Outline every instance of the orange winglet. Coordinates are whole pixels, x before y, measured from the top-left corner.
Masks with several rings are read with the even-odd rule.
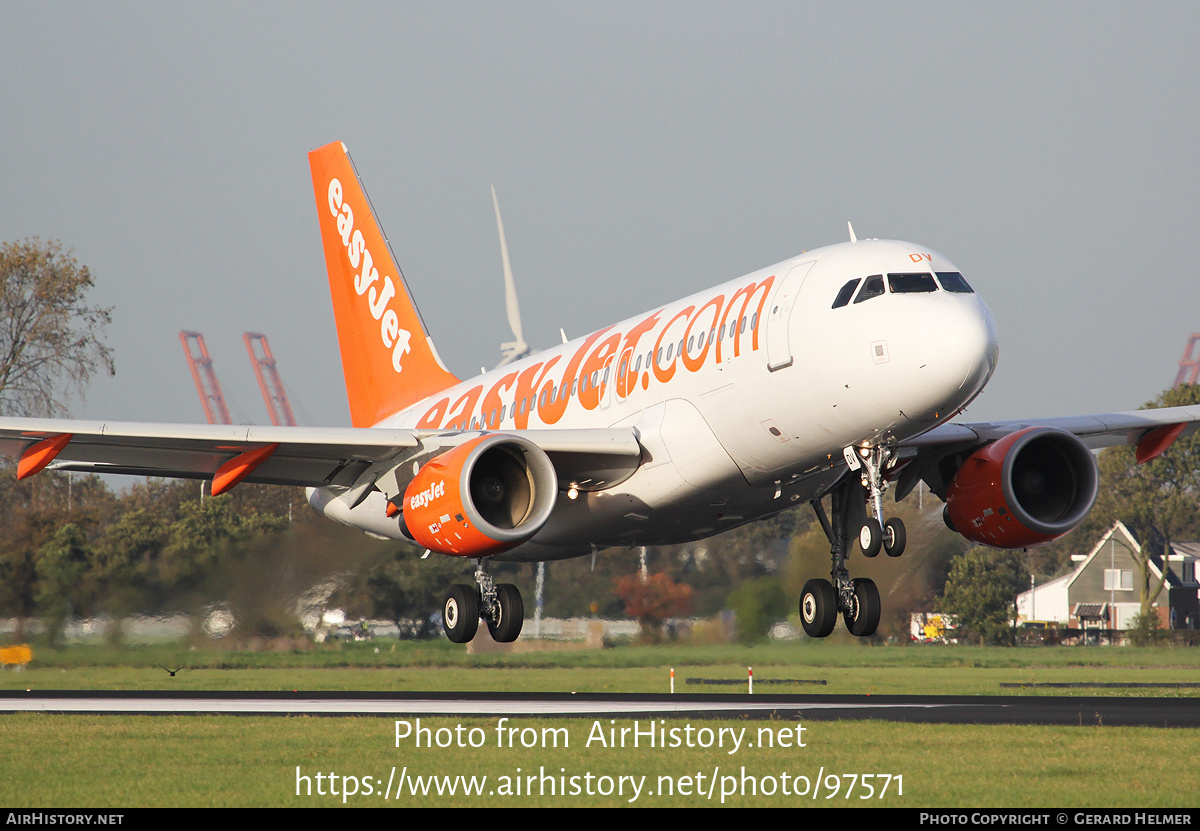
[[[279,443],[273,443],[262,447],[244,452],[223,464],[215,473],[212,481],[211,492],[214,496],[227,492],[240,482],[263,462],[267,460],[279,447]]]
[[[24,479],[37,473],[53,461],[72,439],[74,435],[64,433],[40,441],[26,449],[19,460],[18,466],[17,479]]]
[[[1189,424],[1180,422],[1179,424],[1167,425],[1151,430],[1141,437],[1137,444],[1135,455],[1136,461],[1139,465],[1158,457],[1170,447]]]
[[[391,518],[400,513],[400,507],[389,501],[386,505],[386,517]]]

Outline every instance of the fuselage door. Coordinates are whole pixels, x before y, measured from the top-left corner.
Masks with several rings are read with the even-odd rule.
[[[792,266],[774,295],[768,315],[766,337],[768,365],[769,370],[774,371],[791,366],[794,361],[789,340],[789,325],[791,314],[804,282],[815,261],[809,261]]]
[[[600,390],[599,399],[599,405],[601,409],[607,409],[614,402],[614,389],[617,385],[617,380],[615,376],[616,368],[616,355],[609,357],[599,375]]]

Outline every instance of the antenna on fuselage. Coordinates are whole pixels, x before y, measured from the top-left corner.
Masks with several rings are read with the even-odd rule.
[[[848,221],[847,223],[849,234],[850,240],[853,244],[857,242],[857,238],[855,234],[854,230],[850,221]]]

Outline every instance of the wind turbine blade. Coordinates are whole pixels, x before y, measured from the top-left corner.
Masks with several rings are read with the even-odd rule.
[[[491,187],[499,235],[504,275],[507,317],[517,345],[523,350],[526,346],[523,336],[518,302],[501,215],[494,186]]]

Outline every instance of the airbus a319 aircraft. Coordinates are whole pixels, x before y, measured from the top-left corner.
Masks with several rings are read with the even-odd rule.
[[[998,345],[993,318],[982,299],[951,261],[925,246],[901,241],[854,240],[811,251],[464,381],[451,374],[438,356],[343,144],[336,141],[309,154],[353,428],[318,428],[124,423],[0,418],[0,450],[18,458],[20,478],[44,469],[210,479],[214,495],[245,482],[306,486],[310,504],[328,517],[376,536],[413,542],[429,551],[475,560],[475,583],[450,586],[443,609],[444,629],[453,642],[469,642],[483,619],[496,641],[514,641],[520,635],[524,607],[515,585],[492,583],[487,561],[543,561],[585,556],[606,548],[694,541],[808,502],[831,541],[831,579],[811,579],[799,600],[803,628],[813,638],[830,635],[840,614],[853,635],[873,635],[880,617],[880,595],[870,578],[850,578],[848,554],[855,539],[867,557],[903,554],[904,524],[885,515],[882,496],[891,487],[901,499],[922,479],[943,501],[946,524],[974,542],[1014,550],[1062,537],[1084,519],[1096,498],[1098,476],[1092,448],[1136,444],[1138,461],[1154,458],[1200,422],[1200,406],[1021,422],[959,424],[951,421],[980,393],[996,368]]]

